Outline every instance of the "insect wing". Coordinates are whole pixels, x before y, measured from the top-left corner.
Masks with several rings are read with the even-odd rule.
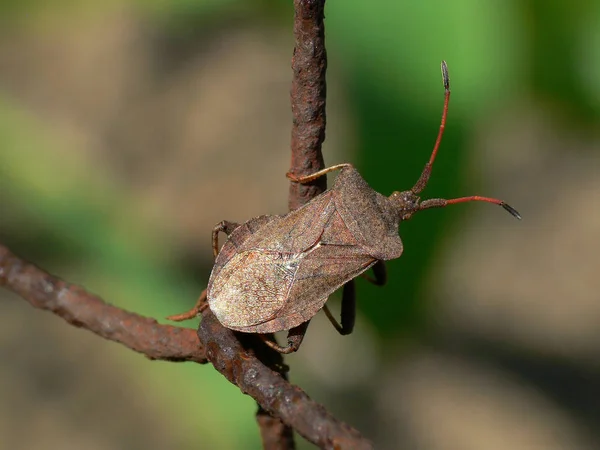
[[[219,275],[212,283],[208,300],[211,309],[221,323],[228,328],[244,331],[251,331],[247,328],[271,320],[287,301],[289,292],[299,265],[299,259],[294,259],[272,252],[250,250],[241,253],[235,254],[220,271]]]
[[[223,267],[237,254],[244,251],[245,243],[254,235],[260,232],[261,228],[271,222],[277,222],[281,220],[281,216],[271,215],[264,215],[252,219],[236,228],[230,235],[217,256],[209,281],[207,290],[209,302],[212,297],[212,284],[217,278]]]
[[[297,271],[292,289],[289,294],[289,301],[280,313],[284,315],[286,311],[294,312],[300,305],[312,305],[314,315],[324,304],[328,296],[348,281],[361,274],[375,264],[377,260],[365,253],[360,248],[334,245],[322,245],[305,258],[301,263]],[[321,303],[317,305],[312,302],[318,299]]]
[[[256,249],[293,254],[299,254],[314,246],[321,236],[326,225],[335,209],[332,192],[327,191],[298,209],[291,212],[277,220],[267,224],[245,242],[243,248],[245,250]]]
[[[263,333],[280,331],[294,327],[312,318],[324,305],[330,294],[347,282],[372,266],[377,261],[370,256],[360,252],[358,248],[354,247],[331,245],[320,245],[302,259],[298,267],[286,300],[282,306],[270,320],[244,331],[258,332]]]

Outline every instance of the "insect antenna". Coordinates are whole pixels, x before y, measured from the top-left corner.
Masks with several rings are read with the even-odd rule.
[[[433,164],[438,152],[444,131],[446,122],[450,97],[451,92],[450,89],[450,85],[448,69],[446,61],[442,61],[441,65],[441,69],[445,94],[444,103],[441,121],[437,138],[429,160],[425,166],[420,177],[411,190],[414,194],[418,194],[423,191],[427,184],[431,174]]]
[[[445,90],[445,98],[440,126],[437,138],[429,160],[423,170],[420,177],[411,190],[414,195],[417,195],[423,191],[427,184],[431,174],[433,164],[437,155],[444,131],[446,122],[450,97],[450,84],[447,63],[442,60],[441,68],[443,83]],[[479,196],[470,196],[446,200],[447,199],[430,199],[422,201],[418,205],[418,210],[439,207],[444,207],[451,204],[463,203],[473,201],[481,201],[496,204],[501,206],[512,215],[520,220],[521,216],[515,209],[503,201],[498,199]]]
[[[480,201],[499,205],[516,218],[521,220],[522,218],[519,212],[515,209],[503,201],[498,199],[480,196],[467,196],[469,197],[464,197],[452,199],[428,199],[420,202],[418,210],[433,208],[444,207],[448,205],[468,202],[473,201]]]
[[[446,200],[446,205],[452,204],[463,203],[473,201],[481,201],[496,204],[503,207],[507,211],[516,218],[520,220],[522,218],[518,211],[503,201],[493,198],[478,196],[467,196],[469,197],[464,197]]]

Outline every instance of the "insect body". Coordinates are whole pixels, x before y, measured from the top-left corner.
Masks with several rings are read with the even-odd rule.
[[[264,341],[279,352],[288,353],[298,349],[310,319],[322,308],[336,329],[343,334],[351,333],[354,323],[354,279],[373,266],[375,277],[374,282],[382,285],[385,281],[384,261],[400,257],[404,248],[398,233],[399,222],[410,219],[416,211],[470,201],[483,201],[500,205],[519,219],[518,212],[503,202],[493,198],[474,196],[447,200],[442,198],[421,200],[419,196],[428,182],[444,129],[450,96],[449,79],[446,63],[442,61],[442,72],[445,91],[445,101],[439,133],[430,158],[417,182],[410,190],[392,193],[389,197],[383,196],[372,189],[352,165],[342,164],[327,168],[305,177],[288,174],[292,181],[303,183],[309,182],[334,170],[340,170],[333,187],[300,208],[282,216],[260,216],[241,225],[224,221],[213,229],[213,248],[216,258],[207,289],[208,304],[217,318],[225,327],[242,332],[267,333],[289,330],[287,347],[281,347],[269,339]],[[325,304],[329,296],[343,285],[341,326],[333,317]],[[221,230],[230,237],[218,253],[218,234]]]
[[[238,331],[262,333],[269,333],[293,328],[307,321],[322,308],[330,294],[347,282],[373,266],[376,262],[398,258],[402,252],[402,243],[398,235],[399,216],[394,206],[394,200],[381,195],[370,188],[354,167],[344,165],[332,188],[302,207],[284,216],[262,216],[235,228],[217,258],[209,281],[207,293],[210,308],[224,326]]]

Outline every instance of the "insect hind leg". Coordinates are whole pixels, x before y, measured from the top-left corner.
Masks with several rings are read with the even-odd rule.
[[[337,331],[342,335],[347,335],[352,333],[355,324],[356,310],[356,293],[354,280],[349,280],[343,287],[342,294],[341,317],[341,324],[336,320],[326,304],[323,306],[323,310],[329,320]]]
[[[323,305],[323,310],[329,320],[337,331],[342,335],[347,335],[352,333],[355,324],[356,310],[356,293],[354,280],[349,280],[343,287],[342,294],[341,317],[341,325],[335,318],[327,306]],[[373,267],[373,277],[363,274],[360,275],[375,285],[381,286],[385,284],[387,280],[387,273],[384,261],[379,261]]]
[[[370,276],[364,273],[360,276],[368,281],[378,286],[384,286],[387,282],[387,270],[384,261],[379,260],[374,264],[372,268],[373,272],[373,277]]]
[[[268,335],[259,334],[259,336],[267,346],[276,351],[283,354],[288,354],[297,351],[301,344],[303,340],[308,326],[311,320],[309,320],[289,330],[287,338],[288,343],[286,347],[279,345],[276,341],[269,339]]]

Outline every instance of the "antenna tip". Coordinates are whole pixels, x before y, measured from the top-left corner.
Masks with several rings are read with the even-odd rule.
[[[503,202],[499,204],[501,206],[513,216],[519,220],[523,219],[522,218],[518,211],[509,205]]]
[[[444,88],[449,91],[450,85],[448,69],[446,61],[442,61],[441,64],[441,69],[443,81]]]

